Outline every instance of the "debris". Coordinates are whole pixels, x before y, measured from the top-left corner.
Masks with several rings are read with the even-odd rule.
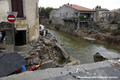
[[[118,59],[119,64],[120,63],[120,59]]]
[[[44,38],[43,41],[45,44],[46,45],[51,45],[52,44],[50,40]]]
[[[78,73],[79,71],[79,69],[78,69],[74,72]]]
[[[95,39],[93,38],[87,37],[83,37],[83,39],[88,40],[88,41],[93,43],[94,41],[95,43]]]
[[[101,53],[96,52],[98,53],[94,54],[94,60],[95,62],[107,60],[115,59],[119,59],[120,57],[120,55],[115,53],[109,52],[99,52]]]
[[[69,57],[65,50],[64,49],[60,44],[56,43],[56,46],[55,46],[58,50],[62,52],[62,53],[65,57],[67,59]]]
[[[14,52],[12,53],[0,53],[0,77],[1,77],[9,75],[18,70],[21,68],[21,65],[25,65],[26,63],[24,59],[18,54]]]
[[[41,63],[27,70],[27,71],[31,71],[34,70],[42,65],[42,61]],[[43,61],[46,62],[51,60],[45,60],[47,61]]]
[[[81,79],[81,77],[79,76],[72,76],[77,79]]]
[[[23,65],[21,66],[24,72],[26,72],[27,71],[25,67],[25,65]]]

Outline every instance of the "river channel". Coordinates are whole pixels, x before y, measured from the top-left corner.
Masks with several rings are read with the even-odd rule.
[[[94,62],[93,55],[97,52],[111,52],[120,54],[120,52],[106,46],[98,44],[91,43],[87,41],[71,35],[65,33],[59,32],[52,30],[50,30],[50,33],[55,36],[58,41],[59,42],[65,45],[63,46],[65,49],[65,50],[67,53],[68,54],[79,60],[80,60],[81,64],[90,63]]]

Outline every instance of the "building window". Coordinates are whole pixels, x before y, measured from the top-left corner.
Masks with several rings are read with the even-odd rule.
[[[17,17],[22,18],[20,17],[24,17],[23,10],[23,0],[11,0],[12,11],[14,12],[18,12],[18,13]]]

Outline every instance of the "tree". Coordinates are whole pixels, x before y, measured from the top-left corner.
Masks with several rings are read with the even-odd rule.
[[[102,7],[97,5],[95,8],[95,10],[102,9],[100,8]]]
[[[40,7],[39,10],[39,16],[42,17],[43,16],[49,18],[49,13],[54,9],[51,7],[46,7],[48,8]]]

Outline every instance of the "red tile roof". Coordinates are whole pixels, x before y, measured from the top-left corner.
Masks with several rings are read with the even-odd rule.
[[[80,6],[72,4],[67,5],[69,4],[64,4],[67,6],[80,11],[96,11],[94,10]]]

